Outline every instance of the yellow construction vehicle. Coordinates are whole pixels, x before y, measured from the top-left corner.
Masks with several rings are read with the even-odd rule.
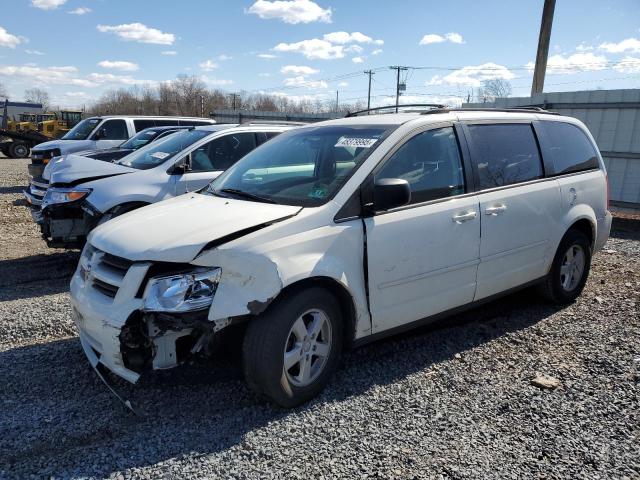
[[[60,111],[59,114],[44,114],[47,115],[52,115],[52,117],[38,122],[37,127],[37,131],[50,138],[59,138],[65,134],[82,119],[82,111]]]

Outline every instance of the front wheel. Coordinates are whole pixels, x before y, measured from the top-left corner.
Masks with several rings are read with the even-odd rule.
[[[577,230],[569,230],[564,236],[556,253],[550,272],[541,287],[543,295],[554,303],[565,304],[573,302],[581,293],[586,283],[589,274],[591,262],[591,247],[588,238],[581,232]]]
[[[316,287],[290,294],[286,294],[269,307],[265,313],[255,318],[248,326],[243,345],[244,372],[249,386],[258,393],[264,395],[281,406],[291,408],[307,401],[321,392],[328,382],[336,367],[342,350],[343,328],[343,319],[335,298],[326,290]]]
[[[9,150],[10,157],[15,158],[27,158],[30,150],[28,146],[23,143],[14,142],[9,146]]]

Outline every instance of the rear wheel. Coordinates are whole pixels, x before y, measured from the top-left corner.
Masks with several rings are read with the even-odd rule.
[[[15,158],[27,158],[29,154],[30,149],[26,144],[18,142],[12,142],[8,150],[10,157]]]
[[[545,281],[541,286],[542,292],[547,299],[559,304],[564,304],[572,302],[580,295],[586,283],[590,269],[591,259],[591,247],[588,238],[581,232],[577,230],[569,230],[563,238],[557,251],[550,271]]]
[[[341,313],[336,300],[329,292],[320,288],[311,288],[294,294],[286,295],[270,306],[266,312],[253,320],[248,326],[243,347],[244,366],[245,376],[250,387],[260,394],[264,395],[281,406],[289,408],[304,403],[322,391],[336,368],[342,348],[343,324]]]

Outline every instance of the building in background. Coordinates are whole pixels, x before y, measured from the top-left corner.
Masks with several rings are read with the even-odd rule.
[[[493,107],[500,108],[527,106],[537,106],[579,119],[587,125],[599,146],[607,168],[610,187],[610,198],[613,205],[640,209],[640,89],[625,89],[623,90],[603,90],[568,92],[545,93],[530,97],[499,98],[492,102],[463,104],[463,108]]]

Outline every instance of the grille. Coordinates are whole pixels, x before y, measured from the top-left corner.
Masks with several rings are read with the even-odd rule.
[[[89,245],[85,254],[90,265],[90,279],[91,285],[95,290],[108,297],[113,298],[116,296],[129,269],[133,263],[132,261],[103,252],[90,246]]]

